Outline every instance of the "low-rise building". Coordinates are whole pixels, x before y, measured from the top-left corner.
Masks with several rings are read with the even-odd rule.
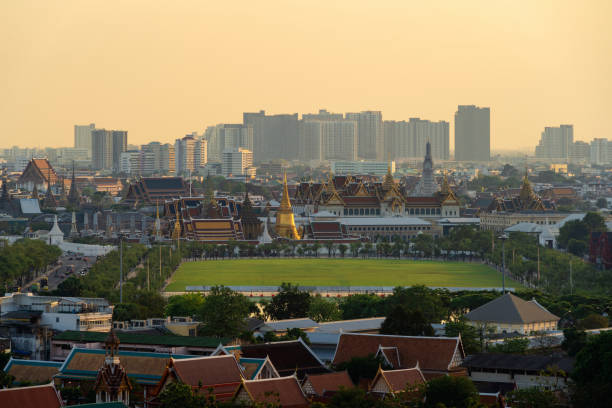
[[[538,331],[547,331],[556,330],[558,322],[560,318],[554,315],[547,310],[534,299],[530,301],[526,301],[510,293],[505,294],[471,311],[465,315],[471,325],[478,326],[486,325],[494,329],[496,333],[514,333],[527,334]]]

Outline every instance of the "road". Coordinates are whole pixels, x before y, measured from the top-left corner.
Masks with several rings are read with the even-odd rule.
[[[48,290],[53,290],[57,288],[57,286],[70,276],[75,276],[79,277],[82,269],[85,268],[87,272],[96,261],[96,257],[87,257],[85,258],[79,255],[69,254],[63,254],[59,259],[60,265],[53,266],[46,274]],[[28,283],[27,287],[31,286],[32,283],[40,284],[40,280],[46,276],[41,276],[32,282]]]

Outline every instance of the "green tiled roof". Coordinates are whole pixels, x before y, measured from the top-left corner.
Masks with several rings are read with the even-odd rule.
[[[229,343],[230,338],[202,337],[195,337],[171,335],[161,335],[155,336],[120,332],[116,332],[121,343],[130,344],[160,345],[186,347],[204,347],[213,348],[217,347],[220,343],[225,344]],[[108,336],[108,333],[100,332],[65,331],[54,336],[54,340],[62,340],[92,342],[104,342]]]

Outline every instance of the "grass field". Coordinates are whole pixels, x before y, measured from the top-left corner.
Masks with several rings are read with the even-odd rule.
[[[452,287],[501,287],[501,275],[493,269],[485,265],[455,262],[418,261],[377,259],[286,259],[272,259],[268,258],[213,261],[198,261],[185,263],[178,269],[166,291],[182,291],[189,285],[222,285],[264,286],[279,285],[283,282],[297,283],[301,285],[314,286],[406,286],[422,284],[429,286]],[[507,286],[517,288],[521,285],[507,279]]]

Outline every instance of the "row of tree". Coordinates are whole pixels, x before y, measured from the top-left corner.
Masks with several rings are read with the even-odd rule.
[[[10,245],[4,240],[4,244],[0,245],[0,285],[6,292],[11,287],[15,286],[20,287],[35,278],[45,273],[50,265],[56,262],[61,254],[61,250],[58,247],[49,245],[41,240],[21,239]]]

